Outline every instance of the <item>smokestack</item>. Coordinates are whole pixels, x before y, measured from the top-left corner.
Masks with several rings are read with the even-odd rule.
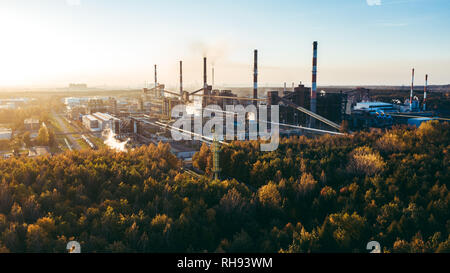
[[[428,74],[426,74],[425,79],[424,94],[423,109],[423,111],[426,111],[426,106],[427,94],[428,78]]]
[[[312,112],[316,113],[316,103],[317,83],[317,54],[318,42],[314,40],[313,47],[313,60],[312,79],[311,98],[310,104],[311,110]],[[310,118],[310,125],[312,128],[315,124],[315,119],[311,117]]]
[[[155,88],[155,92],[156,96],[159,96],[157,80],[157,66],[155,63],[154,68],[154,76]]]
[[[203,78],[204,88],[204,94],[206,94],[207,86],[207,59],[208,58],[204,57],[203,62],[204,71],[203,72],[204,80]]]
[[[287,85],[285,81],[284,84],[284,90],[283,95],[286,94],[287,89]]]
[[[414,78],[415,70],[413,67],[412,72],[412,81],[411,85],[410,98],[410,111],[414,110],[413,109],[413,99],[414,83]]]
[[[258,98],[258,50],[255,49],[254,52],[254,83],[253,98],[256,99]],[[257,105],[257,103],[258,102],[254,101],[254,104]]]
[[[212,67],[212,86],[214,86],[215,76],[214,71],[214,67]]]
[[[180,94],[182,97],[183,93],[183,78],[182,65],[182,61],[180,61]]]

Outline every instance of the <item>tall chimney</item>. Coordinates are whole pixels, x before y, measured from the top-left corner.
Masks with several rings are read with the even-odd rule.
[[[212,86],[214,86],[215,75],[215,71],[213,66],[212,68]]]
[[[424,94],[423,109],[423,111],[426,111],[426,107],[427,95],[428,77],[428,74],[426,74],[425,79]]]
[[[411,85],[410,98],[410,111],[414,110],[413,109],[413,99],[414,83],[414,78],[415,70],[413,67],[412,72],[412,81]]]
[[[182,97],[183,93],[183,76],[182,65],[182,61],[180,61],[180,94]]]
[[[204,94],[206,94],[207,86],[207,59],[205,56],[203,59],[203,65],[204,69],[203,74],[204,92]]]
[[[256,99],[258,98],[258,50],[255,49],[254,52],[254,81],[253,98]],[[257,105],[257,101],[255,99],[254,104]]]
[[[312,112],[316,113],[316,108],[317,80],[317,54],[318,42],[314,40],[313,47],[313,60],[312,79],[311,98],[310,105],[311,103],[310,108]],[[311,117],[310,118],[310,125],[311,127],[315,126],[315,119]]]
[[[285,95],[287,90],[287,85],[285,81],[284,84],[284,90],[283,95]]]
[[[156,96],[157,96],[161,95],[159,93],[157,81],[157,66],[155,63],[154,68],[154,76],[155,88],[155,92]]]

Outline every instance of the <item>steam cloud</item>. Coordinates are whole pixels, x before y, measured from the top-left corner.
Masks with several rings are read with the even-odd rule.
[[[207,57],[209,62],[214,66],[217,61],[226,57],[230,51],[230,47],[228,43],[223,41],[214,43],[212,44],[206,44],[205,42],[199,41],[191,44],[191,49],[194,54],[198,55],[199,54],[203,56],[201,57]]]
[[[129,141],[130,139],[125,140],[127,141],[121,142],[119,141],[115,138],[116,134],[111,130],[109,129],[104,132],[105,136],[106,134],[106,140],[104,141],[104,145],[105,144],[112,149],[121,152],[126,152],[127,150],[126,145]]]

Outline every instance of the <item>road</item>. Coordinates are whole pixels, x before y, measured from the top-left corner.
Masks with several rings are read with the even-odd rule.
[[[68,128],[67,127],[65,123],[62,119],[60,115],[59,115],[54,112],[52,112],[53,116],[54,116],[55,120],[59,125],[59,127],[64,131],[61,133],[69,133],[73,132],[73,130]],[[72,146],[72,149],[76,150],[80,150],[81,148],[80,146],[72,134],[68,134],[66,135],[70,142]]]

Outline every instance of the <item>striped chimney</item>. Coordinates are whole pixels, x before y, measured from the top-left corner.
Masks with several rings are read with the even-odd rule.
[[[311,98],[310,105],[311,103],[310,108],[312,112],[316,113],[316,108],[317,88],[317,54],[318,42],[314,40],[313,47],[313,60],[312,79]],[[315,124],[315,119],[311,117],[310,118],[310,125],[312,128]]]
[[[414,78],[415,70],[413,67],[412,72],[412,81],[411,85],[410,98],[410,111],[414,110],[413,109],[413,99],[414,83]]]
[[[427,95],[428,79],[428,74],[426,74],[425,79],[424,94],[423,109],[423,111],[426,111],[426,107]]]
[[[256,99],[259,97],[258,96],[258,50],[255,49],[254,52],[254,81],[253,98]],[[257,103],[255,99],[254,103],[256,106],[257,104]]]
[[[203,74],[204,94],[206,94],[207,86],[208,88],[207,83],[207,59],[205,56],[203,59],[203,67],[204,69]]]

